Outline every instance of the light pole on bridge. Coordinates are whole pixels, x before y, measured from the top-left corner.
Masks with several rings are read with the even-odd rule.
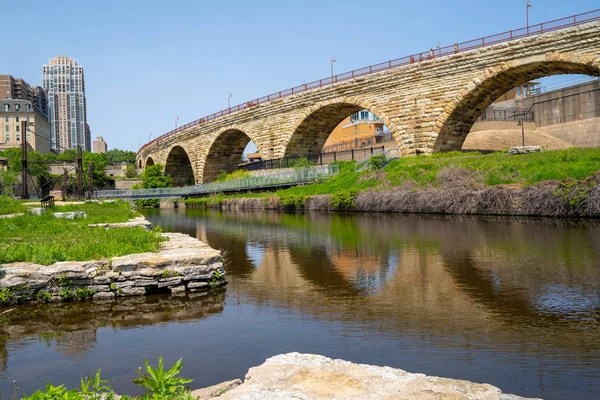
[[[526,3],[526,19],[527,35],[529,35],[529,25],[528,10],[531,5],[530,1],[527,0]]]
[[[231,97],[233,97],[233,95],[231,91],[229,91],[228,94],[228,107],[229,111],[231,109],[230,102]]]
[[[334,74],[333,63],[336,62],[335,56],[333,55],[331,55],[330,63],[331,69],[331,78],[332,84],[334,81]]]

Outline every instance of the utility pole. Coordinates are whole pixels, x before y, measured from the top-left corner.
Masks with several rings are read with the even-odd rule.
[[[21,199],[29,199],[27,174],[28,176],[27,153],[27,143],[26,139],[27,125],[27,121],[21,121],[21,129],[22,139],[21,143],[22,155],[22,194]]]
[[[83,171],[82,152],[81,145],[78,145],[77,148],[78,155],[77,164],[77,177],[78,183],[77,194],[79,198],[83,198],[84,197],[83,188]]]
[[[88,198],[92,199],[94,191],[93,168],[93,164],[91,161],[88,166],[88,171],[89,187],[89,191]]]
[[[69,183],[68,172],[67,168],[63,168],[63,180],[62,191],[63,201],[66,201],[67,199],[68,187]]]

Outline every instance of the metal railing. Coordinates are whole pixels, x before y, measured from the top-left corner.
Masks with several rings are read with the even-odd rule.
[[[482,115],[476,121],[517,121],[522,118],[524,121],[533,122],[534,120],[534,111],[525,112],[521,110],[517,109],[501,109],[489,110],[489,109],[484,111]]]
[[[361,161],[373,155],[382,154],[386,150],[384,146],[372,146],[341,151],[314,153],[302,156],[287,157],[254,162],[242,165],[239,167],[248,171],[253,171],[269,169],[294,168],[301,163],[305,165],[326,165],[338,161]]]
[[[600,20],[600,9],[592,11],[509,31],[468,41],[426,51],[365,67],[308,83],[265,96],[225,109],[183,125],[158,137],[142,146],[137,154],[150,145],[191,127],[213,120],[222,116],[246,109],[281,98],[352,79],[416,63],[473,50],[509,41],[551,32]]]
[[[125,190],[113,190],[95,191],[95,198],[127,198],[132,199],[165,198],[184,197],[196,195],[201,195],[258,189],[266,189],[280,187],[293,186],[306,183],[314,183],[323,180],[339,173],[339,165],[327,165],[329,166],[314,167],[283,171],[279,173],[263,177],[259,176],[235,180],[226,181],[176,188],[139,189]]]
[[[336,151],[341,151],[360,148],[369,147],[378,144],[386,143],[394,141],[393,135],[389,132],[381,135],[374,135],[357,138],[336,143],[324,146],[321,152],[324,153],[330,153]]]

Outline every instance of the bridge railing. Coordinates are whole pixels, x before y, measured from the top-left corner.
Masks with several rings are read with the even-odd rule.
[[[489,110],[489,109],[484,111],[477,121],[517,121],[522,118],[524,121],[531,122],[535,121],[534,116],[534,112],[532,111],[525,113],[519,109],[497,109]]]
[[[473,50],[513,40],[546,33],[570,27],[581,25],[600,20],[600,9],[588,12],[525,27],[439,48],[433,49],[381,63],[365,67],[301,85],[236,105],[183,125],[156,138],[141,147],[138,153],[150,145],[184,130],[232,113],[246,109],[281,98],[355,78],[415,63]]]
[[[268,188],[321,181],[340,172],[338,164],[323,166],[281,171],[277,173],[269,174],[269,176],[258,176],[235,180],[226,181],[176,188],[137,189],[127,190],[112,190],[96,191],[94,195],[98,198],[140,198],[181,197],[193,195],[211,194],[223,192],[239,191],[253,189]]]

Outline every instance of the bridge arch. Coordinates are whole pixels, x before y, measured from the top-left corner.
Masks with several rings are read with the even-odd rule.
[[[365,101],[352,98],[344,98],[344,99],[325,102],[317,104],[309,108],[305,113],[305,117],[296,123],[292,130],[292,133],[285,149],[284,157],[289,157],[304,156],[308,154],[320,152],[331,133],[343,120],[352,114],[362,110],[369,111],[378,117],[387,127],[396,138],[395,127],[385,113]],[[404,147],[404,143],[399,143],[400,148]]]
[[[468,87],[448,103],[440,117],[436,121],[435,130],[438,135],[433,150],[434,152],[460,150],[470,129],[482,113],[497,99],[512,88],[533,80],[548,76],[564,74],[581,74],[593,76],[600,76],[600,57],[586,56],[581,56],[571,53],[562,53],[554,52],[542,57],[531,57],[504,63],[487,69],[472,80]]]
[[[205,159],[203,171],[203,182],[209,182],[215,180],[222,172],[229,173],[235,171],[242,161],[242,157],[244,150],[250,141],[252,140],[258,148],[259,144],[255,141],[246,133],[240,129],[236,128],[227,128],[219,133],[210,145]]]
[[[145,167],[153,166],[155,164],[154,160],[150,155],[146,160]],[[141,159],[140,162],[141,164]]]
[[[172,182],[173,186],[177,187],[191,185],[195,184],[194,172],[190,158],[187,152],[183,147],[176,145],[171,148],[168,154],[165,165],[165,175],[170,175],[172,178]]]

